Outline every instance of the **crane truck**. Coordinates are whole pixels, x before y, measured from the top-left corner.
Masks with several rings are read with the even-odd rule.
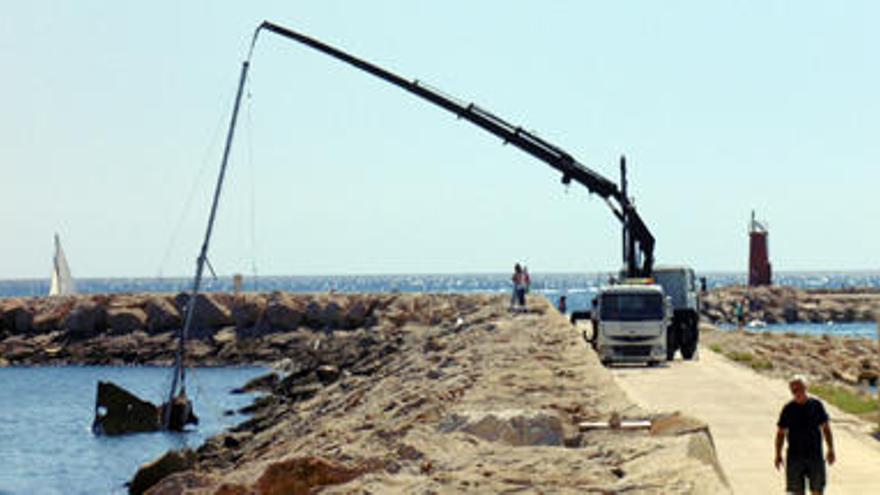
[[[473,103],[467,103],[442,93],[416,80],[408,80],[388,70],[311,37],[265,20],[254,32],[248,56],[242,65],[236,99],[224,154],[224,166],[234,128],[242,91],[246,81],[251,59],[259,34],[265,31],[296,42],[357,68],[423,99],[488,132],[550,166],[561,174],[561,182],[566,185],[574,181],[603,199],[622,226],[623,256],[624,267],[622,273],[628,279],[648,279],[655,275],[654,260],[655,239],[628,195],[625,156],[620,159],[620,186],[584,165],[563,149],[520,127],[512,124]],[[693,289],[693,272],[687,269],[661,276],[651,289],[643,285],[618,285],[600,289],[598,311],[593,312],[598,334],[602,334],[603,324],[609,322],[608,326],[628,334],[624,339],[619,332],[609,331],[602,336],[610,353],[605,360],[610,361],[618,355],[633,359],[645,359],[653,363],[661,354],[671,358],[677,348],[681,347],[685,358],[689,359],[693,354],[690,349],[696,349],[696,319],[677,319],[667,315],[690,311],[686,306],[669,308],[669,300],[676,304],[690,304],[688,297],[667,299],[665,289],[676,285],[687,286],[687,276]],[[646,325],[633,323],[632,315],[620,320],[621,311],[604,311],[614,298],[639,307],[652,308],[645,314],[651,319],[652,344],[648,353],[643,352],[646,346],[638,343],[637,334],[644,334]],[[611,323],[613,316],[619,319]],[[660,327],[662,332],[655,336]],[[606,295],[609,302],[604,304]]]

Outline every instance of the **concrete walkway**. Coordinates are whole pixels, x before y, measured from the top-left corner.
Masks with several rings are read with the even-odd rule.
[[[775,425],[780,409],[791,398],[784,380],[768,378],[733,362],[707,349],[701,348],[698,361],[676,361],[658,368],[613,368],[612,372],[619,384],[633,400],[650,410],[679,411],[708,422],[722,465],[736,494],[784,493],[784,473],[773,468]],[[829,470],[828,494],[880,494],[880,443],[867,435],[870,426],[826,404],[834,433],[837,461]]]

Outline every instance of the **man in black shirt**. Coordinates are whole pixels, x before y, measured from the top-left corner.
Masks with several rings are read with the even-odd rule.
[[[805,489],[805,478],[809,480],[811,494],[822,494],[826,481],[821,439],[823,435],[827,446],[827,459],[829,466],[835,462],[833,439],[829,423],[829,419],[824,407],[820,401],[806,395],[807,386],[805,378],[796,374],[789,382],[789,387],[794,399],[786,404],[782,410],[777,425],[775,466],[778,470],[783,463],[781,452],[787,433],[788,443],[786,458],[786,493],[803,494]]]

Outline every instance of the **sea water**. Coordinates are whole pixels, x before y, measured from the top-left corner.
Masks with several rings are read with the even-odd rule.
[[[789,333],[800,335],[818,336],[849,337],[871,339],[877,339],[878,335],[877,322],[860,322],[840,323],[836,322],[820,323],[812,323],[800,322],[798,323],[782,323],[751,327],[745,327],[745,331],[763,333],[778,333],[782,334]],[[721,329],[727,331],[735,331],[739,328],[733,324],[726,323],[718,326]]]
[[[159,403],[169,388],[171,373],[169,369],[153,367],[27,367],[0,368],[0,494],[26,494],[30,495],[127,494],[125,483],[131,479],[140,465],[156,458],[167,450],[185,447],[196,448],[208,437],[244,420],[246,416],[228,413],[250,404],[255,397],[249,394],[233,395],[230,390],[267,371],[258,367],[201,368],[190,370],[188,377],[188,392],[200,421],[196,429],[180,434],[156,432],[110,437],[93,435],[90,428],[93,419],[97,380],[113,381],[146,400]]]

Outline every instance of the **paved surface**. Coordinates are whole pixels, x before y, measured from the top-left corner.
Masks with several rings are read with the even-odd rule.
[[[650,410],[679,411],[698,418],[708,423],[723,467],[736,494],[784,493],[784,473],[773,468],[775,425],[780,409],[790,397],[786,382],[762,376],[703,347],[699,352],[699,360],[685,362],[680,360],[658,368],[625,367],[611,369],[616,380],[633,400]],[[880,442],[869,437],[870,426],[826,404],[834,433],[837,461],[829,470],[828,494],[880,494]]]

